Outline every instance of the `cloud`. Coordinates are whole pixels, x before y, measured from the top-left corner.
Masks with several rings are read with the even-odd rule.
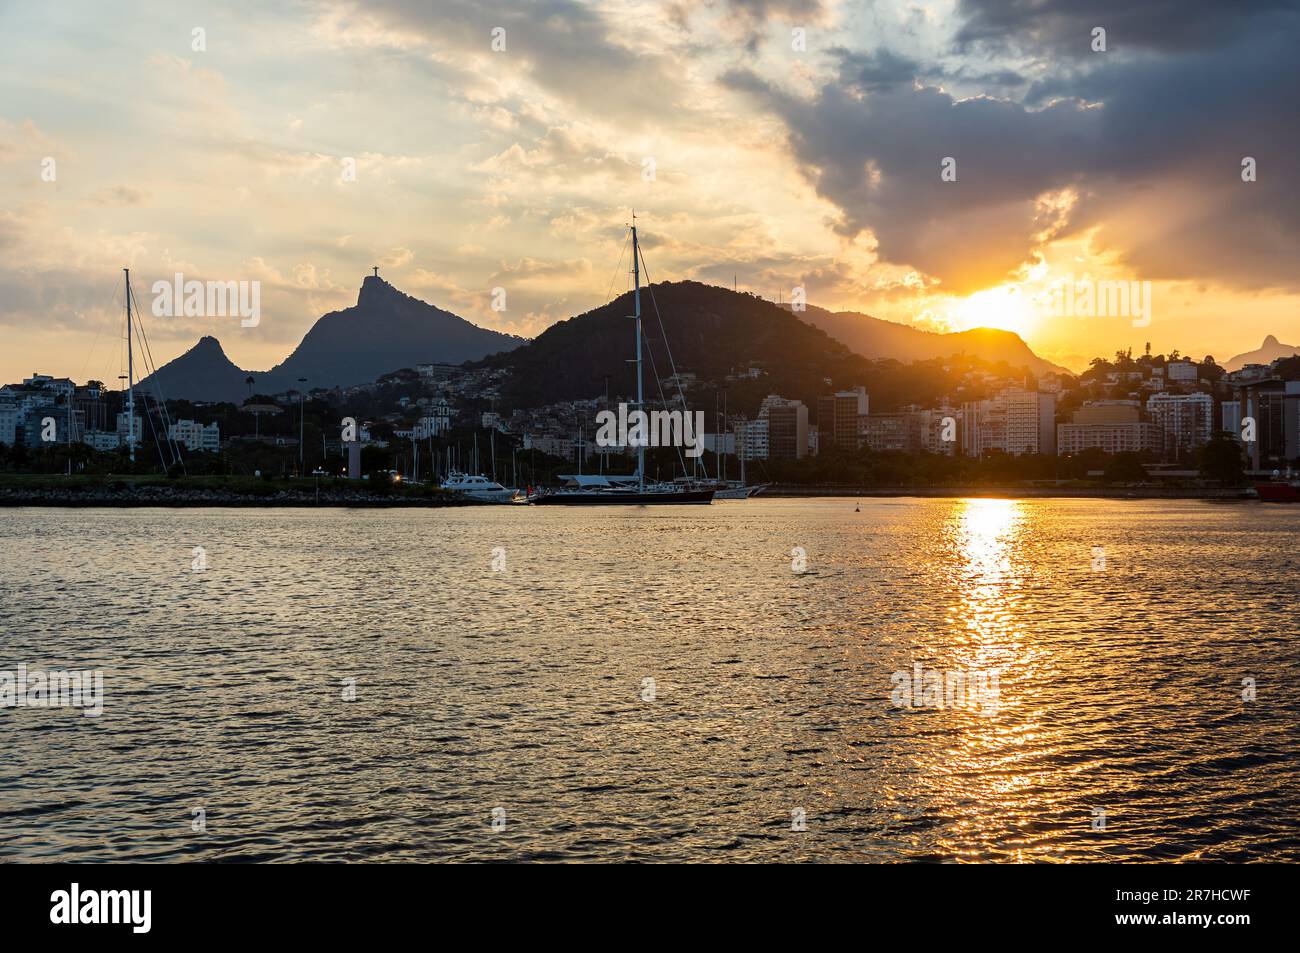
[[[92,199],[96,204],[108,206],[122,206],[126,207],[146,205],[150,199],[150,193],[146,190],[125,186],[116,186],[99,190]]]
[[[389,24],[404,37],[414,36],[437,56],[453,60],[497,84],[497,98],[506,98],[512,84],[520,80],[534,83],[545,93],[569,105],[615,117],[633,125],[689,108],[689,96],[672,55],[640,41],[637,33],[602,13],[599,7],[570,0],[536,0],[528,4],[486,3],[474,0],[369,0],[363,5],[349,1],[325,4],[341,42],[349,42],[349,21],[341,15]],[[503,30],[504,49],[493,50],[494,30]]]
[[[849,237],[868,231],[875,237],[881,260],[917,268],[938,278],[954,293],[967,293],[1002,281],[1029,257],[1040,225],[1036,197],[1072,184],[1080,174],[1072,159],[1095,150],[1099,120],[1093,112],[1065,100],[1035,113],[1014,102],[984,98],[957,100],[938,88],[904,83],[895,59],[875,60],[861,84],[861,65],[846,56],[839,79],[822,85],[811,102],[788,96],[749,73],[732,74],[725,80],[736,89],[746,90],[783,119],[794,155],[820,194],[835,203],[842,212],[836,230]],[[942,181],[940,174],[944,158],[955,158],[957,181]]]
[[[1022,101],[984,96],[962,98],[923,81],[919,62],[885,50],[863,53],[835,49],[836,69],[807,96],[787,92],[751,70],[726,72],[721,80],[781,119],[792,154],[817,192],[840,208],[837,230],[846,235],[873,234],[882,261],[912,266],[941,279],[946,290],[964,294],[998,283],[1034,259],[1043,240],[1097,228],[1094,240],[1147,277],[1172,279],[1209,274],[1241,287],[1300,287],[1295,261],[1300,249],[1300,203],[1294,202],[1293,183],[1300,179],[1300,136],[1294,105],[1300,74],[1293,48],[1295,13],[1284,11],[1226,31],[1216,46],[1199,33],[1200,45],[1178,57],[1154,53],[1109,59],[1103,54],[1035,81]],[[1068,30],[1066,7],[1049,4],[1051,12],[1020,17],[1015,29],[1047,44]],[[1069,190],[1078,200],[1044,230],[1042,197]],[[967,40],[1004,23],[1007,13],[979,7]],[[1270,173],[1247,185],[1239,178],[1242,156],[1252,156]],[[939,162],[947,156],[956,159],[957,181],[941,182]]]
[[[772,23],[776,22],[805,28],[823,22],[827,17],[829,5],[821,0],[705,0],[704,6],[717,11],[724,28],[741,39],[749,51],[754,52]],[[682,3],[677,14],[679,21],[685,23],[689,21],[692,4]]]
[[[1092,29],[1099,27],[1106,29],[1108,50],[1116,51],[1128,49],[1182,52],[1219,47],[1258,30],[1260,22],[1279,12],[1296,11],[1296,0],[1254,0],[1246,4],[1207,0],[1094,0],[1085,4],[1075,0],[962,0],[957,12],[964,22],[955,38],[959,49],[976,45],[997,48],[1016,47],[1029,50],[1040,56],[1045,53],[1083,57],[1091,56]]]
[[[626,285],[624,224],[635,207],[654,280],[698,277],[772,296],[803,284],[812,302],[904,320],[1043,261],[1153,279],[1187,276],[1212,287],[1192,297],[1207,330],[1164,345],[1241,352],[1293,316],[1295,298],[1260,289],[1296,288],[1298,143],[1295,119],[1297,0],[1246,5],[1139,3],[773,0],[538,0],[524,4],[493,0],[232,0],[231,13],[209,24],[209,53],[190,52],[186,31],[147,16],[145,0],[126,0],[125,8],[87,11],[82,36],[68,37],[54,8],[30,7],[10,72],[26,79],[0,91],[0,321],[17,328],[0,358],[16,374],[78,347],[60,337],[81,328],[88,347],[125,264],[139,281],[172,274],[263,279],[263,326],[222,340],[237,363],[271,367],[322,312],[349,304],[374,263],[393,284],[489,326],[527,332],[601,304]],[[198,325],[157,327],[160,360],[191,346]],[[1228,300],[1242,327],[1210,315],[1209,303]],[[1075,329],[1056,343],[1082,353],[1094,342]],[[509,287],[509,312],[491,312],[491,287]],[[1108,28],[1108,53],[1090,52],[1092,26]],[[1240,159],[1258,159],[1259,182],[1240,182]],[[42,156],[58,157],[58,182],[39,179]],[[808,26],[807,50],[791,49],[790,27]],[[940,182],[939,161],[957,159],[957,182]],[[505,51],[490,48],[495,26],[506,29]],[[342,157],[356,159],[356,181],[343,177]]]
[[[509,283],[518,285],[539,284],[566,284],[586,278],[592,274],[592,263],[585,258],[581,259],[561,261],[547,261],[530,258],[524,258],[513,264],[502,263],[501,268],[489,278],[492,282],[503,284]]]
[[[863,92],[885,90],[911,81],[922,73],[921,65],[917,61],[883,48],[874,51],[859,53],[841,47],[831,50],[831,54],[839,59],[839,77],[842,84]]]

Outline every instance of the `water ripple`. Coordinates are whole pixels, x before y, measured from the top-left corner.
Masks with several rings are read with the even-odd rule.
[[[98,719],[69,710],[0,708],[0,860],[274,861],[603,860],[1111,861],[1300,859],[1300,657],[1293,624],[1298,509],[1176,501],[964,500],[799,500],[757,500],[704,507],[575,513],[502,507],[446,510],[8,510],[0,524],[0,667],[103,669],[106,699]],[[995,706],[897,707],[891,675],[927,671],[999,674]],[[190,573],[193,546],[205,547],[209,570]],[[807,552],[808,572],[792,571],[793,547]],[[506,547],[507,570],[493,572],[493,548]]]

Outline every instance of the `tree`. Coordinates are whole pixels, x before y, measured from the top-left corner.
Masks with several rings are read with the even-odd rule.
[[[1147,478],[1147,473],[1137,453],[1122,452],[1114,455],[1107,463],[1105,467],[1103,477],[1106,482],[1144,482]]]
[[[1218,432],[1204,445],[1198,450],[1198,469],[1203,479],[1216,481],[1223,486],[1239,486],[1243,482],[1245,469],[1242,448],[1232,436],[1224,432]]]

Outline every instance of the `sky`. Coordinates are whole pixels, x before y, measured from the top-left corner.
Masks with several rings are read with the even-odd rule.
[[[158,366],[213,333],[238,366],[264,370],[286,357],[319,315],[351,305],[372,266],[401,290],[491,328],[530,337],[627,289],[626,227],[634,207],[652,280],[701,279],[787,301],[801,288],[810,303],[942,331],[989,325],[1019,332],[1039,355],[1074,369],[1124,348],[1226,358],[1257,347],[1267,333],[1300,344],[1300,13],[1295,2],[968,0],[929,3],[852,0],[523,0],[274,0],[32,3],[0,0],[0,382],[42,373],[109,381],[122,374],[122,268],[130,267],[136,299],[149,306],[155,280],[260,281],[261,320],[252,328],[231,317],[143,317]],[[1150,282],[1150,315],[1058,313],[1052,289],[1101,281]]]

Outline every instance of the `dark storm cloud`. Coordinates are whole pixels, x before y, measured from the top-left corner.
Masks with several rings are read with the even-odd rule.
[[[984,88],[1007,87],[1018,87],[1026,84],[1028,80],[1021,74],[1009,69],[999,69],[986,72],[973,71],[963,66],[951,71],[947,74],[951,79]]]
[[[1079,175],[1072,157],[1097,153],[1100,115],[1067,100],[1035,113],[1011,102],[986,98],[957,101],[936,87],[915,87],[908,81],[882,87],[873,73],[870,86],[838,82],[824,86],[811,102],[787,96],[750,73],[733,73],[725,81],[758,97],[784,119],[792,149],[821,194],[842,209],[841,232],[851,236],[869,228],[878,240],[881,258],[941,277],[951,291],[970,291],[997,281],[1024,261],[1033,236],[1045,226],[1036,213],[1034,197],[1071,184]],[[945,156],[957,159],[957,182],[940,181],[940,166]]]
[[[1108,48],[1114,51],[1135,48],[1175,52],[1216,47],[1255,30],[1258,21],[1278,12],[1296,9],[1297,0],[1251,0],[1243,3],[1229,0],[1032,0],[962,0],[957,13],[964,22],[956,37],[959,48],[974,45],[1017,46],[1038,54],[1086,56],[1091,53],[1091,31],[1099,25],[1107,31]]]
[[[903,83],[909,83],[922,72],[919,62],[884,49],[863,53],[854,52],[841,48],[832,49],[831,54],[839,58],[840,76],[841,82],[861,90],[881,90]]]
[[[1027,84],[1028,80],[1014,70],[1003,68],[983,71],[961,64],[954,68],[946,68],[936,63],[927,64],[884,48],[866,52],[853,51],[842,47],[834,47],[827,52],[838,59],[841,84],[863,91],[878,91],[900,84],[909,84],[914,80],[936,84],[950,81],[984,89],[1020,87]]]
[[[917,267],[959,293],[996,283],[1032,255],[1042,231],[1100,225],[1102,241],[1150,278],[1209,278],[1251,287],[1300,287],[1300,271],[1293,266],[1300,249],[1300,123],[1296,15],[1288,10],[1249,16],[1250,30],[1236,24],[1216,46],[1124,58],[1099,54],[1033,86],[1024,103],[992,98],[958,98],[921,80],[925,67],[893,54],[838,51],[839,75],[808,99],[789,95],[751,72],[732,72],[723,82],[752,96],[784,120],[790,147],[820,194],[839,206],[843,233],[874,232],[883,260]],[[1081,198],[1069,222],[1051,220],[1034,202],[1040,195],[1069,187]],[[1239,176],[1242,156],[1256,157],[1260,181],[1246,185]],[[949,155],[957,160],[957,182],[940,181],[940,161]],[[984,10],[981,30],[993,22]]]

